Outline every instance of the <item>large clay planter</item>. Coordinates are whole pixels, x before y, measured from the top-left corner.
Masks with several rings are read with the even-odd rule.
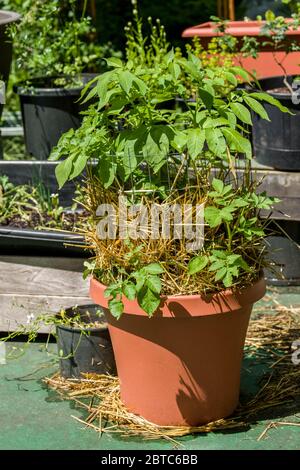
[[[111,315],[107,315],[108,324],[121,385],[121,397],[128,410],[141,416],[154,423],[161,425],[199,425],[228,416],[235,410],[239,400],[240,374],[244,343],[253,303],[260,299],[265,293],[265,282],[261,278],[256,284],[236,295],[229,291],[203,299],[200,295],[166,297],[162,299],[161,306],[150,320],[135,301],[129,301],[124,297],[125,312],[119,321]],[[108,303],[104,296],[105,287],[93,278],[90,285],[90,294],[95,303],[107,309]]]
[[[259,45],[259,51],[256,58],[246,57],[239,51],[235,58],[235,64],[240,65],[250,72],[255,73],[257,78],[273,77],[279,75],[283,72],[278,64],[283,61],[287,74],[299,74],[300,51],[285,53],[285,51],[290,49],[291,42],[300,42],[300,28],[294,29],[291,27],[287,30],[285,39],[278,46],[278,50],[274,50],[274,46],[270,43],[269,38],[261,34],[261,29],[265,22],[263,21],[251,21],[228,21],[226,29],[226,34],[233,36],[238,40],[238,50],[242,43],[243,36],[255,38]],[[225,34],[217,31],[215,23],[211,22],[207,22],[202,24],[187,28],[183,31],[182,36],[184,38],[200,37],[202,46],[206,48],[213,37],[218,37]],[[292,22],[292,18],[285,18],[287,23]],[[276,56],[276,61],[273,57]]]

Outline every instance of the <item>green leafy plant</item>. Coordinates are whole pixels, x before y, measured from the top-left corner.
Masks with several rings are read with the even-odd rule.
[[[12,354],[8,356],[11,359],[15,359],[24,354],[26,348],[32,343],[37,340],[40,330],[46,327],[49,331],[47,340],[45,344],[46,351],[51,337],[57,338],[57,332],[56,328],[60,326],[80,329],[80,339],[81,335],[90,336],[90,328],[95,328],[103,325],[103,312],[100,308],[94,312],[92,317],[88,309],[84,312],[78,310],[78,306],[73,306],[71,313],[63,309],[57,314],[42,314],[37,315],[31,314],[27,314],[27,322],[24,324],[19,324],[17,328],[6,336],[1,337],[0,341],[5,342],[10,341],[21,336],[26,336],[27,340],[25,344],[25,348],[12,348]],[[63,356],[63,351],[60,349],[58,356],[60,358],[67,359],[73,356],[77,352],[74,350],[67,356]],[[78,349],[80,343],[79,339],[77,346]]]
[[[85,70],[101,70],[105,65],[103,58],[114,54],[121,55],[115,52],[110,44],[100,45],[89,39],[95,36],[95,31],[90,17],[85,14],[86,8],[79,12],[76,0],[40,0],[34,1],[28,0],[20,6],[20,10],[23,15],[21,21],[11,26],[10,30],[14,43],[14,53],[16,60],[16,74],[24,80],[46,76],[50,77],[65,76],[72,77],[73,81],[70,84],[74,85],[79,80],[78,76]],[[63,81],[57,84],[67,85]]]
[[[8,225],[25,228],[25,227],[39,229],[51,228],[69,230],[75,230],[75,226],[79,229],[85,224],[84,219],[88,218],[86,213],[76,215],[74,211],[82,199],[81,195],[70,212],[60,205],[58,193],[50,194],[49,190],[40,182],[34,186],[26,185],[14,185],[6,175],[0,176],[0,224],[5,226]]]
[[[260,275],[264,262],[265,246],[263,242],[266,226],[259,216],[260,209],[270,210],[277,200],[257,193],[259,184],[252,180],[250,173],[252,150],[247,127],[252,124],[251,111],[258,113],[264,120],[269,118],[262,105],[266,101],[286,112],[290,111],[268,95],[237,87],[239,76],[249,82],[249,75],[241,67],[213,65],[203,68],[201,59],[189,51],[187,55],[177,54],[170,46],[163,56],[154,46],[156,39],[151,35],[140,40],[145,52],[140,62],[136,54],[124,62],[116,59],[108,60],[111,70],[99,77],[83,91],[85,101],[91,103],[81,127],[64,135],[52,153],[51,160],[62,160],[57,167],[56,176],[61,187],[87,169],[86,202],[95,219],[86,234],[87,242],[94,250],[95,258],[84,274],[91,273],[105,285],[111,313],[118,318],[123,314],[123,295],[130,300],[136,299],[143,310],[150,316],[158,309],[163,295],[218,293],[226,288],[240,289],[253,283]],[[166,204],[177,204],[179,214],[187,203],[195,207],[204,203],[205,238],[203,246],[192,253],[187,247],[187,235],[180,239],[173,236],[167,240],[161,231],[156,238],[141,237],[137,240],[127,232],[125,237],[99,238],[96,226],[102,219],[97,214],[98,204],[111,204],[118,219],[120,212],[118,201],[120,195],[126,197],[129,209],[139,203],[149,208],[157,204],[162,210]],[[242,156],[244,170],[241,174],[237,174],[236,166]],[[175,106],[179,99],[181,107]]]
[[[217,42],[222,45],[221,47],[227,48],[227,51],[238,58],[241,56],[257,58],[260,50],[267,48],[271,50],[274,61],[282,71],[283,77],[283,83],[292,95],[294,91],[287,78],[287,72],[285,66],[285,61],[288,54],[300,50],[299,42],[294,39],[290,39],[288,32],[297,30],[300,25],[300,2],[291,2],[287,0],[282,3],[290,4],[292,8],[291,18],[288,19],[281,15],[277,16],[272,10],[265,11],[265,18],[259,17],[256,19],[261,22],[260,34],[261,38],[257,38],[249,36],[244,36],[239,43],[236,38],[227,33],[227,22],[216,17],[212,17],[216,25],[216,30],[223,33],[220,37],[216,38]],[[279,56],[278,52],[283,52]]]

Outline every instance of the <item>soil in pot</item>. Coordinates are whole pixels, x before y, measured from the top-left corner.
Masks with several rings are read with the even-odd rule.
[[[300,135],[299,131],[300,121],[300,104],[293,103],[291,94],[283,84],[284,76],[259,80],[262,90],[269,92],[268,93],[281,102],[285,106],[290,109],[293,114],[283,113],[275,107],[267,103],[264,106],[270,118],[270,122],[264,120],[258,115],[253,113],[253,126],[252,130],[254,155],[259,163],[279,170],[294,171],[300,171]],[[288,80],[291,86],[295,77],[290,76]]]
[[[55,85],[59,77],[36,78],[14,88],[20,98],[26,149],[29,154],[40,160],[44,160],[48,158],[52,149],[57,143],[62,134],[72,128],[76,129],[80,126],[82,119],[81,111],[85,108],[79,101],[83,86],[96,76],[96,74],[83,74],[78,84],[73,84]]]
[[[63,207],[60,203],[58,194],[50,194],[49,190],[44,184],[40,182],[35,185],[26,184],[20,185],[14,185],[6,175],[0,175],[0,227],[13,228],[36,229],[36,230],[45,229],[56,229],[72,231],[76,228],[83,228],[88,216],[88,212],[80,207]],[[80,199],[79,193],[77,198]]]
[[[60,357],[60,372],[62,377],[67,378],[80,378],[82,373],[108,374],[115,375],[116,371],[114,356],[106,320],[103,310],[96,305],[83,305],[69,308],[65,310],[65,315],[69,318],[74,320],[68,325],[57,325],[57,339],[58,353]],[[79,322],[75,321],[74,318],[80,318]]]
[[[265,282],[261,278],[257,283],[239,294],[228,291],[204,299],[199,296],[177,296],[162,298],[161,306],[150,320],[136,302],[124,299],[125,312],[118,321],[111,314],[107,316],[121,387],[121,397],[127,409],[156,424],[163,425],[199,425],[228,416],[234,412],[239,400],[240,374],[245,336],[253,304],[265,294]],[[104,296],[105,287],[93,278],[91,282],[90,294],[95,303],[107,309],[107,300]]]
[[[25,221],[21,214],[13,216],[2,221],[1,222],[0,226],[11,228],[27,228],[40,230],[43,225],[43,228],[55,228],[55,223],[52,216],[48,214],[39,214],[33,211],[27,214],[29,218]],[[65,210],[61,215],[60,225],[61,230],[65,230],[72,231],[81,222],[84,215],[87,216],[87,213],[82,211],[76,212]]]

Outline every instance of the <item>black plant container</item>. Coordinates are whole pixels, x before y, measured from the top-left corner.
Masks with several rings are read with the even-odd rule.
[[[12,43],[7,32],[7,26],[12,23],[16,21],[20,18],[20,15],[14,12],[0,10],[0,80],[3,80],[7,84],[9,76],[10,69],[12,58]],[[3,108],[3,104],[0,99],[0,119],[2,112]]]
[[[62,134],[73,128],[75,129],[79,127],[82,121],[82,115],[80,114],[86,107],[79,102],[80,97],[83,86],[75,88],[62,87],[60,88],[53,86],[54,79],[53,77],[33,79],[25,84],[20,84],[14,88],[20,98],[26,149],[29,154],[40,160],[44,160],[48,158],[52,149],[58,142]],[[97,74],[83,74],[82,79],[84,84],[88,83]]]
[[[72,307],[66,310],[66,314],[71,317],[75,313],[80,313],[81,321],[89,323],[96,321],[100,325],[96,327],[83,329],[60,325],[57,326],[57,339],[58,353],[60,357],[60,372],[62,377],[67,378],[80,378],[82,373],[91,373],[116,375],[116,370],[115,359],[104,313],[100,318],[96,313],[102,309],[97,305],[82,305],[84,306]]]
[[[266,103],[264,106],[270,118],[270,122],[264,120],[257,115],[253,113],[253,126],[252,130],[253,136],[253,144],[254,154],[258,162],[262,164],[279,170],[294,171],[300,171],[300,104],[292,103],[292,97],[290,93],[268,91],[278,88],[284,88],[283,76],[270,78],[259,80],[262,90],[266,91],[272,96],[280,101],[282,105],[286,106],[294,115],[287,113],[283,113],[274,106]],[[293,77],[288,77],[289,84],[293,84]],[[297,98],[295,93],[294,97]]]
[[[300,221],[277,221],[278,226],[274,224],[274,229],[279,235],[270,236],[266,238],[266,242],[270,260],[276,272],[269,270],[265,270],[265,277],[268,283],[268,284],[282,286],[295,286],[300,285]],[[281,231],[279,227],[283,230]]]

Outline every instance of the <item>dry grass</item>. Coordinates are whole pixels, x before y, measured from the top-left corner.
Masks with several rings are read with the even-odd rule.
[[[148,214],[152,214],[150,208],[156,205],[162,209],[164,206],[176,204],[179,209],[175,212],[183,214],[183,207],[188,204],[193,207],[193,221],[195,221],[196,206],[210,203],[207,197],[207,177],[193,185],[184,186],[184,190],[176,189],[171,190],[163,203],[160,194],[148,192],[138,192],[127,193],[116,188],[104,189],[100,182],[95,178],[86,181],[85,195],[85,208],[93,215],[89,227],[84,234],[87,245],[94,254],[97,268],[96,276],[103,284],[107,285],[118,280],[120,268],[129,274],[137,269],[152,262],[159,263],[166,270],[161,276],[163,295],[209,294],[225,290],[222,281],[215,281],[215,273],[206,268],[197,275],[189,276],[187,272],[187,266],[193,254],[188,247],[190,240],[185,236],[183,215],[181,224],[175,221],[171,213],[171,227],[173,221],[182,229],[183,239],[178,239],[173,236],[165,238],[160,234],[156,240],[148,237],[150,228],[148,223],[142,231],[145,238],[139,237],[136,241],[130,236],[130,242],[121,238],[118,231],[115,239],[102,239],[98,236],[96,226],[100,219],[96,214],[97,207],[101,204],[109,204],[114,208],[116,216],[115,224],[116,228],[120,217],[119,202],[119,195],[125,195],[130,199],[133,195],[135,199],[133,203],[142,205],[148,208]],[[264,255],[266,247],[261,241],[261,237],[254,237],[250,242],[241,236],[236,236],[232,243],[232,253],[242,255],[245,260],[251,268],[249,272],[243,272],[243,276],[238,277],[232,287],[234,289],[244,288],[254,283],[266,263]],[[211,228],[205,225],[205,248],[202,253],[210,253],[212,249],[228,250],[227,232],[218,228]],[[255,215],[252,209],[244,216],[251,218]],[[239,196],[240,186],[236,190],[236,196]],[[208,247],[208,240],[212,241]],[[132,219],[137,218],[135,213]]]
[[[261,316],[251,322],[248,332],[246,343],[247,354],[253,355],[263,363],[267,358],[270,372],[263,377],[260,389],[257,394],[245,403],[240,405],[232,417],[197,427],[171,427],[159,426],[129,412],[124,406],[120,399],[119,378],[109,376],[85,375],[81,381],[61,379],[58,374],[46,379],[46,383],[64,398],[74,402],[88,414],[86,420],[82,420],[74,416],[75,419],[92,428],[99,433],[117,433],[126,437],[135,436],[140,436],[146,439],[166,439],[177,444],[176,438],[195,433],[203,433],[247,426],[256,419],[259,413],[269,408],[289,404],[300,398],[300,367],[295,366],[291,360],[291,346],[293,341],[300,338],[300,308],[289,308],[276,304],[269,307],[263,307],[264,312],[269,309],[270,313]],[[282,425],[294,425],[299,427],[299,423],[280,422],[270,423],[258,439],[263,439],[270,428]]]

